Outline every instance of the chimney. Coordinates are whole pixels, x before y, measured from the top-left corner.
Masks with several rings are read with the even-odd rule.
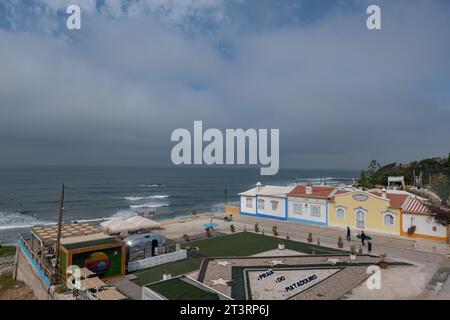
[[[385,188],[383,188],[382,191],[382,198],[385,198],[386,200],[387,196],[387,192]]]
[[[258,181],[256,184],[256,192],[257,194],[261,191],[263,186],[261,182]]]

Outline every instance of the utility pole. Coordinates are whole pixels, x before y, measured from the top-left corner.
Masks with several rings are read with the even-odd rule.
[[[60,244],[61,234],[62,224],[62,220],[64,208],[64,182],[61,186],[59,205],[58,214],[58,226],[56,244],[55,248],[56,252],[55,257],[55,263],[53,271],[53,280],[56,278],[59,272],[59,268]]]
[[[225,205],[227,205],[227,187],[225,187],[224,191],[225,201]]]

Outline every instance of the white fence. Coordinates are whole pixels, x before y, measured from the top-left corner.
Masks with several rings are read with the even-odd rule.
[[[129,262],[127,266],[128,268],[128,272],[131,272],[145,268],[147,268],[179,260],[186,259],[187,257],[187,250],[181,250],[148,258],[136,261]]]

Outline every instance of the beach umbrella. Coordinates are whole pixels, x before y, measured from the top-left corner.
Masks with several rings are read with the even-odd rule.
[[[153,220],[148,219],[140,216],[135,216],[128,218],[126,221],[135,225],[141,229],[159,228],[161,225],[160,223]]]
[[[213,228],[218,227],[218,224],[211,221],[212,222],[209,222],[205,224],[203,224],[203,226],[206,230],[209,229],[215,229]]]

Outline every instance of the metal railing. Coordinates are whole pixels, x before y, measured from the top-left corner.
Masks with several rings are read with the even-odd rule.
[[[19,242],[23,247],[26,251],[27,256],[30,257],[33,261],[36,267],[47,277],[51,285],[52,284],[56,282],[57,282],[58,278],[59,278],[57,274],[53,274],[53,273],[48,267],[48,266],[41,258],[30,246],[27,241],[23,236],[22,233],[19,237]]]

